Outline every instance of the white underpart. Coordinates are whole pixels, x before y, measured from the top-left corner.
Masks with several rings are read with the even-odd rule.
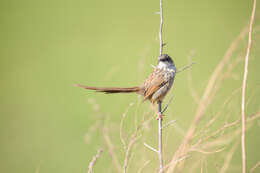
[[[165,70],[170,71],[175,73],[176,71],[176,67],[172,64],[165,63],[163,62],[159,62],[159,65],[158,63],[157,68]]]
[[[163,62],[160,61],[158,65],[157,64],[157,68],[158,68],[162,69],[167,68],[167,64]]]

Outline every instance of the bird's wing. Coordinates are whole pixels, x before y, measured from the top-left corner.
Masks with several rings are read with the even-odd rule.
[[[144,89],[144,100],[150,99],[155,92],[160,88],[166,84],[166,82],[164,78],[164,74],[162,70],[160,69],[155,69],[149,76],[146,80],[143,85]]]

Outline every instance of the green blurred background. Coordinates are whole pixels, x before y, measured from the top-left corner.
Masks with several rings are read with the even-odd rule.
[[[159,0],[128,1],[116,0],[101,0],[97,1],[79,0],[1,0],[0,5],[1,10],[0,47],[1,102],[0,107],[0,172],[7,173],[27,173],[31,172],[50,173],[78,173],[87,171],[88,164],[100,146],[104,151],[95,168],[97,172],[115,172],[101,134],[95,129],[89,142],[86,138],[91,126],[98,121],[98,115],[89,101],[95,102],[98,106],[98,110],[107,118],[106,122],[110,129],[109,133],[112,137],[120,163],[123,164],[124,153],[120,142],[118,129],[122,115],[130,103],[134,103],[125,120],[125,128],[131,130],[134,126],[134,114],[138,108],[139,113],[137,120],[142,119],[142,113],[151,109],[149,103],[144,103],[136,107],[140,101],[136,95],[106,95],[98,94],[74,87],[74,82],[96,86],[132,86],[139,85],[152,70],[151,64],[156,65],[159,48],[158,32],[159,28],[159,15],[155,14],[159,9]],[[200,0],[195,1],[181,0],[164,0],[164,14],[165,22],[163,36],[167,44],[164,49],[174,60],[178,69],[188,64],[187,58],[192,51],[196,51],[192,59],[197,63],[192,67],[193,87],[201,95],[212,72],[221,59],[232,41],[249,22],[252,6],[252,1],[238,0],[220,0],[216,1]],[[187,70],[177,75],[171,94],[174,94],[174,99],[169,108],[165,122],[176,119],[183,134],[187,130],[196,110],[196,104],[192,98],[187,79]],[[247,115],[257,112],[260,102],[260,93],[258,87],[260,83],[259,72],[260,59],[256,57],[260,55],[257,43],[260,37],[256,30],[249,64],[248,97],[253,94],[253,98],[248,106]],[[233,90],[241,85],[243,69],[243,61],[235,69],[234,74],[236,78],[226,82],[207,115],[211,115],[219,109],[219,105]],[[247,137],[248,163],[249,168],[260,160],[259,145],[259,126],[255,123]],[[175,128],[169,128],[167,140],[171,146],[167,150],[166,161],[170,160],[182,138]],[[149,133],[142,136],[142,140],[156,147],[157,122],[153,120]],[[157,168],[157,155],[149,151],[141,143],[135,147],[136,152],[141,148],[147,152],[152,161],[144,172]],[[240,119],[240,94],[235,99],[233,107],[233,119]],[[135,172],[142,165],[134,164],[141,160],[133,155],[129,172]],[[240,153],[239,148],[232,163],[237,166],[228,172],[240,170]],[[241,55],[245,56],[246,39],[240,44]],[[208,165],[211,172],[217,172],[217,168],[209,161]],[[259,24],[259,15],[258,10],[260,5],[258,3],[255,26]]]

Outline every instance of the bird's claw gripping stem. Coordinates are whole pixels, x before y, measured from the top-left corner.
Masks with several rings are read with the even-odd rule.
[[[155,119],[158,120],[160,119],[163,120],[163,116],[161,112],[159,112],[157,113],[158,117]]]

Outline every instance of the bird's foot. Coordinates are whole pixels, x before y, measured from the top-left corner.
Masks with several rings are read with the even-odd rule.
[[[163,120],[163,116],[161,112],[159,112],[157,113],[158,117],[155,119],[158,120],[160,119]]]

